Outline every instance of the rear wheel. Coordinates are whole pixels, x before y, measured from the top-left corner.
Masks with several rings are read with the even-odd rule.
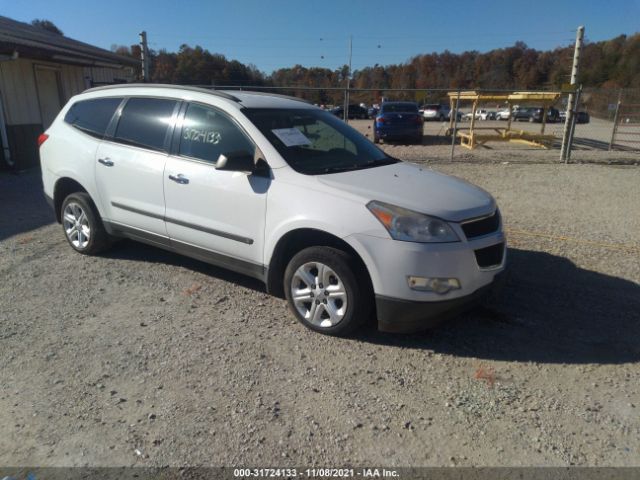
[[[340,336],[349,334],[363,324],[370,316],[373,303],[369,289],[369,281],[351,255],[341,250],[330,247],[309,247],[296,254],[289,263],[285,271],[284,280],[285,293],[290,309],[301,323],[312,330],[326,334]]]
[[[78,192],[68,195],[63,202],[61,209],[61,221],[65,236],[71,247],[78,252],[83,254],[92,255],[99,253],[107,249],[111,245],[110,238],[103,225],[99,215],[89,195],[84,192]]]

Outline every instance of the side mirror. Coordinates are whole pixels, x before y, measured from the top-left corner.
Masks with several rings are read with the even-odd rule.
[[[252,173],[255,169],[254,155],[247,151],[236,151],[220,155],[217,160],[215,166],[216,170],[231,171],[238,171],[248,173]]]

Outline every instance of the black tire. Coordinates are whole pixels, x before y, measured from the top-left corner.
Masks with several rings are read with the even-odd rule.
[[[418,145],[422,145],[423,141],[423,135],[419,135],[414,138],[414,143]]]
[[[71,247],[76,251],[82,254],[91,255],[95,255],[104,251],[111,246],[111,238],[105,229],[98,212],[90,196],[85,192],[77,192],[69,195],[64,199],[61,208],[61,221],[64,235]],[[80,207],[86,216],[87,221],[90,231],[88,242],[84,246],[75,245],[67,234],[65,226],[65,211],[69,205],[74,203]]]
[[[373,309],[373,298],[368,275],[353,257],[346,252],[332,247],[318,246],[304,249],[293,256],[286,268],[284,276],[284,291],[290,309],[301,323],[309,329],[328,335],[339,336],[345,336],[353,332],[370,319]],[[296,272],[301,266],[314,262],[322,263],[331,269],[339,278],[346,293],[346,308],[342,319],[334,325],[328,326],[317,325],[304,318],[293,302],[291,289],[292,281]],[[316,303],[320,302],[316,296]],[[313,307],[309,303],[309,308]]]

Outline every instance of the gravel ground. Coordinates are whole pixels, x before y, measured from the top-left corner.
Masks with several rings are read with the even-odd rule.
[[[477,309],[433,331],[417,335],[392,335],[366,330],[355,339],[338,339],[315,334],[294,321],[283,301],[266,295],[262,286],[252,280],[186,258],[132,242],[122,242],[103,257],[86,257],[72,252],[43,201],[37,174],[0,176],[0,420],[0,465],[79,466],[149,466],[218,465],[253,466],[348,465],[427,466],[470,465],[640,465],[640,215],[640,168],[623,166],[440,162],[433,168],[471,180],[492,192],[499,200],[509,235],[510,276],[501,297],[488,307]]]

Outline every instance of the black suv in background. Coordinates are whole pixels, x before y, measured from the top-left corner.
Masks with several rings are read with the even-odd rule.
[[[556,109],[551,106],[548,110],[546,122],[549,123],[556,123],[560,121],[560,112]],[[533,121],[538,123],[542,123],[545,108],[536,108],[532,114]]]
[[[348,119],[367,119],[369,115],[367,109],[355,104],[348,105]],[[340,106],[335,108],[330,112],[339,118],[344,118],[344,106]]]
[[[525,121],[541,123],[543,119],[545,109],[540,107],[527,107],[523,108],[520,108],[513,113],[513,121]],[[547,123],[555,123],[560,121],[560,113],[557,109],[550,107],[547,114]]]

